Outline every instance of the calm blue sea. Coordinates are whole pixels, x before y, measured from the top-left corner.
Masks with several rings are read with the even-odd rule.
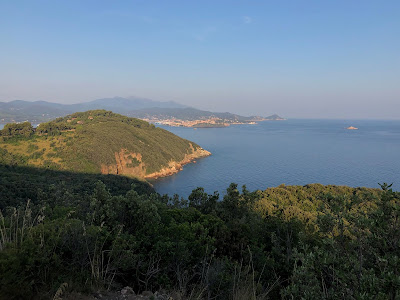
[[[282,184],[293,185],[304,185],[310,183],[375,187],[384,182],[393,183],[394,190],[400,190],[400,121],[387,121],[355,120],[351,121],[335,120],[288,120],[260,122],[256,125],[237,125],[224,128],[215,128],[197,129],[178,127],[162,127],[180,136],[193,141],[211,152],[212,156],[197,160],[197,163],[184,166],[183,171],[172,176],[159,179],[152,182],[157,192],[172,195],[176,193],[186,198],[195,187],[204,187],[208,193],[219,191],[222,195],[231,182],[247,186],[249,190],[264,189]],[[360,130],[345,130],[349,126],[357,126]]]
[[[197,161],[197,163],[184,166],[183,170],[175,175],[157,180],[152,182],[158,193],[171,195],[176,193],[186,198],[195,187],[204,187],[208,193],[219,191],[222,195],[231,182],[247,186],[249,190],[264,189],[282,184],[293,185],[303,185],[311,183],[374,187],[379,187],[378,183],[393,183],[394,190],[400,190],[400,121],[387,121],[355,120],[351,121],[337,120],[287,120],[261,122],[256,125],[237,125],[226,128],[214,128],[198,129],[175,127],[162,127],[180,136],[193,141],[211,152],[212,156]],[[360,130],[345,130],[349,126],[357,126]]]

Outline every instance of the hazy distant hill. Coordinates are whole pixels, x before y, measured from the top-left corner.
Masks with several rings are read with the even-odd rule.
[[[107,98],[99,99],[93,101],[72,105],[75,112],[81,109],[86,110],[101,109],[112,110],[113,112],[125,114],[128,111],[144,109],[153,107],[166,108],[183,108],[187,106],[171,101],[166,102],[156,101],[144,98],[140,98],[130,97],[126,98],[118,97],[111,98]]]
[[[29,122],[18,124],[7,124],[0,132],[0,164],[30,166],[77,172],[123,175],[141,178],[151,178],[165,176],[178,172],[183,164],[188,163],[194,159],[211,154],[194,143],[179,137],[170,132],[138,119],[127,117],[104,110],[94,110],[85,112],[74,113],[47,123],[42,123],[34,130]]]
[[[37,123],[49,120],[53,118],[67,114],[71,112],[65,105],[43,101],[38,101],[32,102],[20,100],[16,100],[9,102],[0,102],[0,123],[16,122],[20,122],[28,120],[33,123]]]
[[[285,119],[276,114],[273,114],[273,115],[266,117],[265,116],[265,120],[276,120],[274,121],[279,120],[285,120]]]
[[[174,118],[184,120],[199,120],[213,118],[213,117],[232,122],[239,122],[269,120],[283,120],[277,115],[273,115],[268,117],[256,116],[247,117],[227,112],[213,112],[201,110],[183,105],[172,101],[165,102],[152,100],[143,98],[129,97],[127,98],[119,97],[98,99],[88,102],[73,104],[62,104],[43,101],[33,101],[16,100],[9,102],[0,102],[0,123],[21,122],[28,121],[35,124],[44,122],[76,112],[82,111],[102,109],[108,110],[125,115],[138,118],[155,119],[163,119]]]
[[[38,123],[46,121],[69,114],[74,112],[101,109],[111,110],[117,113],[125,114],[129,111],[153,107],[168,108],[184,108],[184,105],[171,101],[165,102],[155,101],[148,99],[131,97],[127,98],[117,97],[112,98],[105,98],[83,103],[71,104],[65,104],[53,103],[45,101],[33,101],[16,100],[9,102],[0,102],[0,123],[18,122],[29,121],[33,123]]]

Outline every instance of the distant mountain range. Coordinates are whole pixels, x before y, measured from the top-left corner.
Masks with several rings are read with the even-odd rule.
[[[166,102],[150,100],[150,99],[131,97],[126,98],[119,97],[105,98],[83,103],[71,104],[62,104],[43,101],[32,101],[16,100],[8,102],[0,102],[0,123],[20,122],[27,121],[34,123],[39,123],[44,122],[76,112],[99,109],[105,109],[128,116],[144,119],[167,119],[174,118],[184,120],[199,120],[213,118],[213,117],[232,121],[241,122],[263,120],[278,120],[283,119],[276,115],[265,117],[254,116],[250,117],[246,117],[226,112],[224,113],[205,111],[190,107],[171,101]]]
[[[76,112],[98,109],[103,109],[110,110],[116,113],[127,114],[127,112],[153,107],[166,108],[184,108],[185,106],[172,101],[166,102],[154,101],[149,99],[129,97],[131,98],[113,97],[115,98],[105,98],[83,103],[71,104],[62,104],[43,101],[32,101],[16,100],[8,102],[0,102],[0,123],[29,121],[34,123],[47,121]]]

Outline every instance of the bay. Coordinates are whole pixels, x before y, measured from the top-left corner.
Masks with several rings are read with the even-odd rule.
[[[212,128],[198,129],[179,127],[162,127],[182,137],[195,142],[212,153],[210,157],[199,159],[196,163],[185,165],[182,171],[174,175],[151,181],[157,192],[170,195],[177,194],[186,198],[195,187],[203,187],[208,194],[218,190],[222,195],[231,182],[247,186],[248,190],[264,189],[282,184],[291,185],[302,185],[315,183],[353,186],[379,187],[378,183],[392,183],[395,190],[400,189],[400,121],[354,120],[287,120],[261,122],[256,125],[235,125],[225,128]],[[346,130],[348,126],[357,126],[360,130]]]
[[[366,120],[299,120],[291,119],[284,121],[271,121],[261,122],[255,125],[235,125],[225,128],[210,128],[198,129],[179,127],[159,126],[182,137],[195,142],[212,153],[212,156],[200,159],[195,163],[185,165],[182,171],[174,175],[151,181],[157,192],[170,195],[177,194],[186,198],[195,187],[203,187],[209,193],[216,191],[222,194],[232,181],[240,186],[246,185],[249,190],[264,189],[282,184],[291,185],[301,185],[315,183],[339,185],[377,187],[383,182],[392,183],[394,190],[400,190],[400,121]],[[349,126],[357,126],[360,130],[345,130]],[[0,130],[5,125],[0,124]]]

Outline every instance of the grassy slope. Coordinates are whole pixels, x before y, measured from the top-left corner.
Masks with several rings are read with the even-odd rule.
[[[155,172],[168,165],[169,161],[181,161],[185,155],[191,153],[191,144],[196,149],[198,145],[175,135],[165,130],[140,120],[126,117],[103,110],[98,110],[81,113],[77,113],[46,123],[40,124],[35,134],[28,138],[19,137],[5,140],[0,143],[0,149],[3,149],[2,162],[8,164],[13,160],[20,165],[29,165],[82,172],[99,173],[103,164],[108,165],[115,164],[115,154],[125,149],[133,153],[140,153],[146,168],[146,174]]]

